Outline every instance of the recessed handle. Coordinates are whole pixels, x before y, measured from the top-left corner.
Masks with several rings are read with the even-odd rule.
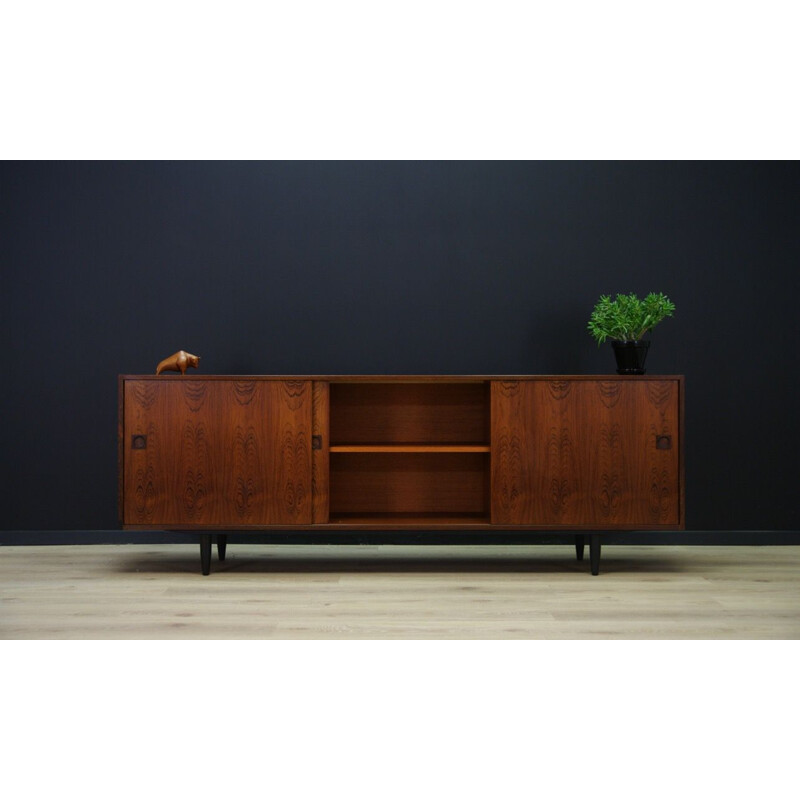
[[[671,449],[671,442],[672,444],[671,436],[667,435],[661,435],[656,437],[656,448],[660,450],[667,450]]]
[[[312,435],[312,450],[322,450],[322,435]]]
[[[146,449],[147,445],[147,435],[133,435],[131,441],[131,448],[135,450]]]

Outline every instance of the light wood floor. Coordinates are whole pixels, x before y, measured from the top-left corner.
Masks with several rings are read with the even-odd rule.
[[[211,576],[200,575],[198,545],[181,545],[30,546],[0,547],[0,639],[15,639],[796,639],[800,638],[800,547],[605,546],[599,576],[589,575],[588,560],[578,563],[572,546],[306,546],[229,545],[227,562],[220,564],[214,551]]]

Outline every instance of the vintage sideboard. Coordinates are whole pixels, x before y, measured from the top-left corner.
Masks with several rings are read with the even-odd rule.
[[[239,376],[235,375],[119,375],[119,519],[123,529],[198,532],[203,575],[210,572],[212,532],[223,560],[229,531],[357,529],[574,531],[577,556],[582,559],[585,539],[589,539],[591,572],[597,576],[603,531],[684,529],[683,376]]]

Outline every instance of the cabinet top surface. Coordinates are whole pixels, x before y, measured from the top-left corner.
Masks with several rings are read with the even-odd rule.
[[[168,375],[162,374],[157,376],[153,374],[138,375],[126,374],[118,375],[121,380],[154,380],[158,381],[181,380],[310,380],[336,382],[471,382],[488,381],[548,380],[552,381],[567,380],[635,381],[650,380],[682,380],[684,375],[619,375],[615,374],[587,375],[454,375],[447,374],[427,375],[269,375],[245,375],[231,374],[219,375],[196,373],[182,375],[173,373]]]

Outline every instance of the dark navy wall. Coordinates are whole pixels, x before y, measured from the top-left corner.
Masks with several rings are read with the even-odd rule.
[[[693,530],[797,530],[800,520],[795,494],[800,450],[797,298],[800,281],[800,167],[795,163],[518,163],[500,162],[190,163],[3,163],[0,167],[0,261],[2,265],[1,530],[106,530],[116,528],[117,373],[151,373],[160,359],[182,347],[201,356],[204,373],[613,373],[611,348],[598,349],[584,329],[592,306],[600,293],[664,291],[677,303],[677,315],[652,332],[649,372],[686,374],[686,527]]]

